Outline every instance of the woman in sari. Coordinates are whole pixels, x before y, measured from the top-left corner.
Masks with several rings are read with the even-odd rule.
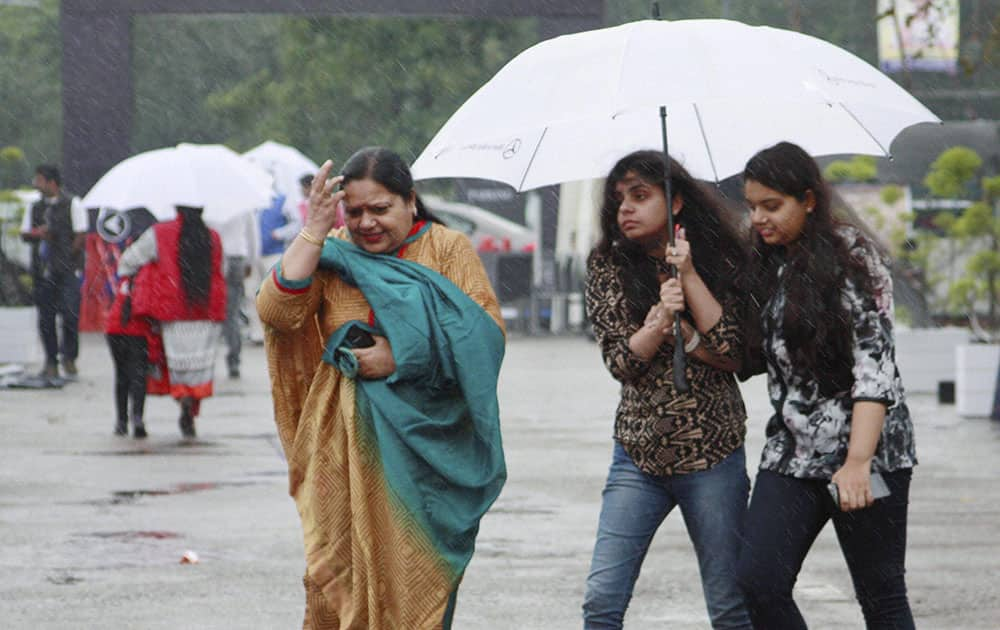
[[[220,236],[202,222],[202,208],[176,206],[177,218],[168,222],[159,223],[144,232],[122,255],[118,265],[119,277],[135,276],[131,289],[131,316],[153,319],[160,327],[168,374],[157,378],[169,381],[169,393],[181,406],[179,425],[184,438],[196,437],[195,419],[199,414],[201,400],[212,395],[215,353],[222,322],[225,318],[226,288],[221,269],[222,252]]]
[[[305,226],[260,288],[257,303],[265,334],[278,432],[289,464],[289,492],[296,502],[303,526],[307,568],[305,628],[450,628],[458,585],[471,555],[480,519],[498,495],[506,476],[499,431],[496,382],[505,342],[498,303],[481,263],[467,238],[435,222],[415,193],[409,168],[396,153],[377,147],[360,150],[347,161],[340,176],[330,179],[331,163],[326,161],[312,183]],[[347,225],[330,233],[342,203]]]

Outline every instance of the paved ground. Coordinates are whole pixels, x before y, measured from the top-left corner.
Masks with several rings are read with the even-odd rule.
[[[112,628],[163,629],[295,628],[301,624],[303,562],[297,514],[286,492],[285,468],[273,429],[263,353],[259,347],[246,348],[243,380],[226,381],[220,364],[217,397],[205,403],[196,444],[180,443],[174,402],[152,398],[146,415],[151,437],[143,443],[111,436],[113,417],[110,359],[100,335],[84,336],[80,382],[55,391],[0,391],[0,627],[15,629]],[[579,607],[599,508],[599,497],[610,456],[610,432],[617,387],[603,369],[595,345],[579,338],[515,338],[509,344],[500,391],[510,481],[484,521],[476,552],[459,595],[456,629],[567,629],[580,627]],[[920,628],[996,628],[1000,614],[1000,423],[957,419],[952,406],[938,406],[932,398],[913,397],[920,464],[913,481],[908,568],[911,600]],[[708,628],[695,563],[679,514],[672,514],[661,529],[650,552],[626,620],[630,628]],[[807,559],[796,595],[813,629],[863,627],[844,564],[829,526]],[[750,412],[748,459],[756,465],[768,409],[761,380],[753,380],[744,389]],[[201,556],[197,566],[178,563],[187,549]]]

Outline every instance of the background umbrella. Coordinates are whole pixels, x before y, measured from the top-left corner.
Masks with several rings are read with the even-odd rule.
[[[320,169],[316,163],[293,147],[268,140],[241,155],[268,172],[273,176],[275,189],[293,203],[297,203],[302,197],[299,179],[306,174],[314,174]]]
[[[563,182],[604,177],[620,157],[634,150],[667,146],[668,130],[670,154],[698,178],[718,180],[741,171],[747,159],[759,150],[783,140],[795,142],[814,155],[853,153],[888,155],[891,141],[902,129],[920,122],[941,122],[935,115],[880,71],[844,49],[805,34],[768,27],[752,27],[736,21],[714,20],[646,21],[559,37],[539,43],[515,57],[453,114],[417,159],[412,168],[415,178],[469,177],[499,180],[521,191]],[[684,374],[675,368],[675,378]]]
[[[203,216],[208,223],[221,224],[232,218],[268,206],[272,195],[272,176],[268,173],[223,145],[200,145],[183,143],[173,147],[144,152],[120,162],[100,179],[82,201],[85,207],[117,208],[147,207],[157,219],[166,220],[174,218],[176,205],[204,207]]]

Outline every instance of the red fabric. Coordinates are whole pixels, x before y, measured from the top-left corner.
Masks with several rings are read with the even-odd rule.
[[[171,388],[165,352],[161,335],[151,327],[147,337],[147,361],[151,369],[147,375],[146,384],[146,390],[148,395],[165,395],[170,394]]]
[[[105,321],[108,309],[111,305],[112,297],[103,263],[104,240],[96,233],[88,233],[86,237],[86,250],[80,309],[79,330],[85,332],[96,332],[105,330]]]
[[[271,272],[273,281],[275,285],[280,291],[288,294],[297,295],[305,293],[309,291],[310,287],[308,286],[300,288],[290,288],[281,283],[280,278],[277,271],[277,267],[273,267]]]
[[[116,334],[136,336],[148,336],[150,332],[150,325],[147,319],[132,313],[128,321],[123,324],[121,315],[123,307],[128,297],[128,278],[121,280],[110,308],[107,313],[105,324],[105,333],[110,334]]]
[[[170,395],[175,399],[179,400],[183,398],[192,398],[196,404],[191,410],[194,416],[198,415],[200,407],[200,400],[213,396],[213,384],[210,380],[209,382],[196,385],[188,385],[172,384],[170,387]]]
[[[222,250],[220,237],[216,231],[210,229],[211,243],[211,279],[209,297],[205,305],[189,306],[186,301],[178,260],[178,244],[183,219],[179,218],[169,222],[159,223],[151,227],[155,234],[157,246],[157,260],[144,266],[136,275],[133,285],[132,316],[143,315],[159,321],[225,321],[226,292],[225,282],[222,272]]]

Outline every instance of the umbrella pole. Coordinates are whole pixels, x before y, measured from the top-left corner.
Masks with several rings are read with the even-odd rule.
[[[666,120],[667,114],[665,106],[661,106],[659,110],[661,122],[661,128],[663,151],[665,167],[664,184],[667,210],[668,246],[672,248],[675,244],[675,226],[674,221],[671,183]],[[678,393],[686,393],[691,391],[686,379],[686,358],[680,318],[678,314],[674,322],[674,351],[672,365],[673,379],[675,387]],[[671,264],[670,269],[671,277],[678,278],[678,270]]]

